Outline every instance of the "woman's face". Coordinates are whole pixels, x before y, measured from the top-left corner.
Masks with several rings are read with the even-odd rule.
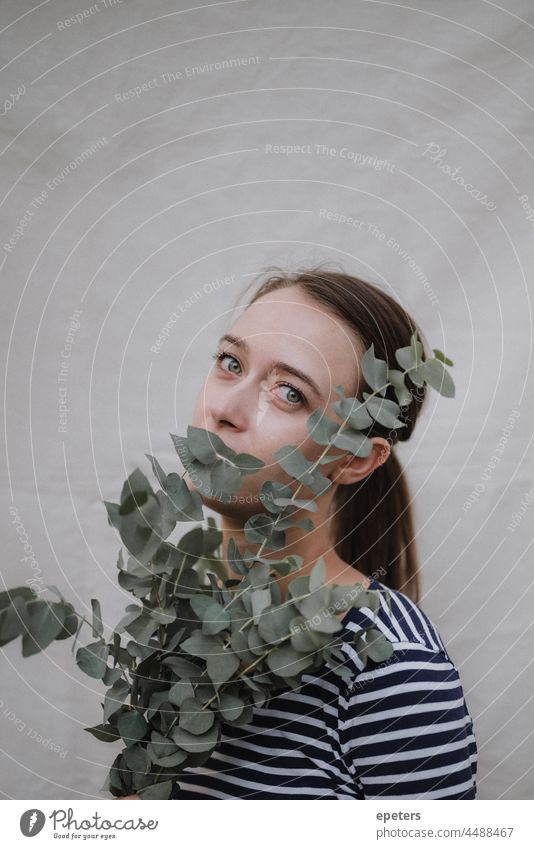
[[[215,361],[196,400],[192,424],[214,432],[232,449],[259,457],[266,465],[256,474],[246,476],[233,506],[242,512],[261,512],[257,496],[264,480],[275,480],[291,484],[295,482],[278,465],[272,454],[287,444],[296,445],[307,458],[314,460],[325,449],[313,441],[306,427],[306,419],[317,408],[324,409],[339,398],[334,386],[341,384],[348,397],[354,394],[362,348],[347,326],[295,285],[263,296],[244,310],[228,332],[236,341],[222,339],[216,350],[224,356]],[[221,503],[203,496],[204,503],[221,513]],[[335,463],[321,466],[321,471],[331,477]],[[332,410],[328,410],[329,418],[342,421]],[[305,489],[301,494],[310,496],[311,492]]]

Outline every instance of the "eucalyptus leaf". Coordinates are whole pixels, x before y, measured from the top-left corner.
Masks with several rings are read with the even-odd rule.
[[[154,456],[149,454],[144,454],[150,462],[152,467],[153,472],[163,490],[166,488],[166,482],[167,476],[158,461]]]
[[[252,455],[245,453],[240,453],[234,458],[234,462],[239,469],[242,475],[253,474],[255,473],[265,466],[265,463],[260,459]]]
[[[313,616],[309,621],[309,629],[314,632],[318,632],[326,634],[333,634],[342,630],[342,625],[336,616],[327,610],[323,610]]]
[[[203,529],[198,527],[189,531],[181,538],[176,546],[177,551],[182,555],[186,555],[187,559],[185,561],[187,565],[192,565],[203,555],[204,541]]]
[[[194,735],[203,735],[212,727],[215,717],[213,711],[206,709],[203,710],[201,705],[195,698],[189,698],[184,700],[180,708],[180,713],[179,726]]]
[[[282,547],[285,541],[285,536],[283,530],[279,530],[276,524],[276,520],[265,514],[256,514],[251,517],[245,522],[244,529],[245,536],[250,542],[259,543],[267,543],[269,547],[276,548]]]
[[[128,768],[133,772],[145,773],[150,767],[150,759],[147,754],[147,749],[141,745],[137,744],[123,751],[124,760]]]
[[[417,367],[410,370],[409,372],[409,376],[412,382],[418,387],[423,387],[426,380],[424,365],[424,363]]]
[[[112,714],[120,708],[130,691],[130,685],[126,681],[119,677],[107,691],[105,695],[104,710],[103,718],[105,723],[108,721]]]
[[[141,509],[143,505],[147,503],[151,495],[154,495],[153,491],[147,478],[139,468],[135,468],[125,481],[121,493],[121,502],[119,512],[121,516]]]
[[[309,499],[295,499],[290,488],[286,485],[278,482],[267,481],[263,484],[260,496],[262,501],[269,511],[276,514],[280,513],[283,508],[291,507],[295,509],[305,509],[314,512],[317,510],[317,506],[313,500]]]
[[[300,451],[296,445],[284,446],[272,454],[283,469],[293,477],[306,483],[311,479],[310,472],[311,461],[306,458]]]
[[[45,649],[62,632],[66,616],[65,606],[61,603],[52,603],[41,600],[26,602],[26,624],[27,632],[23,634],[22,645],[22,652],[24,657],[37,653]]]
[[[29,626],[29,618],[27,612],[27,601],[20,595],[14,595],[10,606],[3,609],[0,615],[0,645],[1,647],[20,635],[26,633],[26,622]],[[60,631],[58,638],[62,635]]]
[[[388,372],[388,378],[394,388],[395,393],[397,397],[398,403],[401,406],[406,406],[410,404],[412,400],[412,396],[405,384],[404,373],[396,369],[390,369]]]
[[[332,405],[333,411],[337,413],[350,428],[357,431],[364,430],[373,425],[373,420],[366,407],[365,403],[355,398],[344,398],[340,401],[334,402]],[[331,444],[336,444],[333,440]]]
[[[79,625],[78,616],[73,613],[67,613],[64,624],[63,628],[60,632],[56,637],[56,641],[61,640],[67,639],[75,634],[77,630]]]
[[[219,698],[219,713],[222,718],[227,721],[235,721],[241,716],[245,708],[245,703],[239,697],[222,692]]]
[[[425,361],[422,367],[424,378],[427,382],[443,396],[451,398],[455,396],[455,387],[454,382],[442,363],[439,358],[432,358]]]
[[[453,361],[450,359],[442,352],[438,349],[434,348],[433,352],[436,358],[438,359],[446,365],[450,366],[454,365]]]
[[[271,603],[271,591],[268,589],[256,589],[251,592],[252,609],[254,624],[257,625],[260,620],[262,613]]]
[[[103,637],[103,627],[102,620],[100,602],[96,599],[91,599],[91,603],[93,615],[93,637]]]
[[[214,635],[219,633],[230,626],[231,620],[230,613],[222,607],[219,603],[213,601],[206,610],[203,618],[202,629],[202,633],[210,635]]]
[[[161,758],[174,754],[179,750],[175,742],[157,731],[152,730],[150,742],[147,747],[151,759],[156,762]]]
[[[395,353],[395,357],[401,368],[405,370],[414,368],[421,364],[422,361],[423,349],[422,343],[418,340],[415,333],[411,335],[410,345],[399,349]]]
[[[248,571],[242,558],[236,543],[234,539],[231,537],[228,544],[227,557],[231,569],[238,574],[245,575]]]
[[[91,677],[101,679],[105,672],[107,665],[107,658],[109,653],[109,649],[103,639],[78,649],[76,655],[76,660],[77,664],[81,670]]]
[[[340,425],[327,417],[322,409],[317,409],[307,418],[306,425],[311,436],[316,443],[322,445],[328,445],[332,442],[333,438],[339,429]]]
[[[148,729],[148,724],[142,715],[136,710],[131,710],[122,714],[118,720],[118,730],[127,747],[133,745],[144,737]]]
[[[376,358],[374,350],[374,344],[373,342],[363,355],[361,362],[362,371],[365,379],[369,386],[374,390],[379,390],[382,395],[384,394],[388,380],[387,377],[387,361]]]
[[[334,445],[339,448],[347,451],[356,456],[363,457],[367,457],[372,453],[373,447],[372,441],[364,435],[350,428],[346,428],[339,432],[334,441]]]
[[[242,479],[239,469],[235,466],[226,462],[223,458],[214,463],[211,474],[211,485],[216,492],[221,492],[225,495],[229,495],[237,493],[240,488]]]
[[[120,529],[122,518],[119,513],[120,505],[116,503],[108,501],[102,501],[105,507],[108,515],[108,524],[117,529]]]
[[[18,597],[26,601],[37,599],[37,596],[31,588],[27,586],[23,586],[0,592],[0,612],[9,608],[13,604],[14,599]]]
[[[134,620],[125,626],[125,630],[139,643],[146,646],[150,638],[157,628],[157,622],[151,617],[149,613],[145,611]]]
[[[317,560],[310,572],[309,588],[311,593],[312,592],[321,587],[325,583],[326,577],[326,568],[324,558],[322,557]]]
[[[372,628],[367,631],[366,637],[367,641],[367,654],[374,662],[382,662],[392,656],[394,650],[392,645],[386,638],[383,633],[373,628]]]
[[[227,446],[218,435],[205,429],[189,425],[187,429],[188,446],[196,460],[204,464],[211,464],[216,462],[218,456],[232,460],[238,455],[234,451]]]
[[[186,680],[182,680],[174,683],[169,689],[168,698],[170,702],[180,707],[187,699],[194,699],[194,690],[190,681]]]
[[[310,666],[310,654],[303,655],[291,646],[287,644],[274,648],[267,657],[267,664],[272,671],[281,677],[285,678],[296,675]]]
[[[214,722],[210,728],[206,733],[199,735],[192,734],[179,726],[172,731],[172,738],[180,748],[187,752],[195,753],[199,752],[210,751],[214,748],[218,740],[219,734],[219,724]]]
[[[366,401],[368,411],[373,418],[385,427],[394,428],[406,427],[406,424],[397,419],[400,413],[400,408],[398,404],[390,399],[372,397],[364,391],[363,396]]]
[[[202,667],[193,663],[189,658],[174,656],[169,656],[162,659],[162,664],[169,667],[181,678],[190,678],[202,674]]]
[[[321,644],[321,639],[317,637],[316,633],[309,629],[309,620],[302,616],[292,617],[290,625],[290,631],[291,635],[290,642],[292,647],[300,653],[309,654],[316,651]]]
[[[209,593],[197,593],[189,598],[189,603],[200,621],[203,621],[204,616],[208,607],[213,604],[213,599]]]
[[[235,630],[230,637],[230,645],[233,651],[239,659],[245,666],[250,664],[255,660],[255,656],[249,650],[247,637],[245,633],[239,630]]]
[[[224,652],[208,657],[207,662],[207,666],[208,674],[212,682],[216,689],[231,678],[240,666],[240,660],[230,648]]]
[[[188,760],[188,754],[184,751],[176,747],[175,750],[172,754],[165,756],[154,757],[153,762],[159,766],[168,767],[173,767],[178,766]],[[153,786],[158,788],[159,783]],[[147,748],[151,751],[150,744]]]
[[[120,735],[112,725],[108,724],[101,724],[94,727],[83,729],[89,732],[98,740],[102,742],[114,742],[120,738]]]
[[[281,606],[271,607],[264,611],[262,615],[259,619],[257,627],[259,635],[265,644],[274,644],[283,639],[289,634],[291,621],[295,615],[295,608],[291,605],[287,603]]]
[[[189,489],[183,477],[175,473],[171,472],[166,478],[166,483],[164,489],[172,506],[175,517],[177,521],[193,521],[202,520],[204,516],[202,500],[198,492]]]
[[[149,785],[139,789],[138,794],[142,799],[153,800],[165,800],[170,798],[173,786],[172,780],[166,780]]]
[[[196,631],[181,644],[181,648],[191,655],[205,659],[208,659],[214,655],[216,655],[222,651],[223,644],[221,638],[217,636],[206,635],[198,631]]]

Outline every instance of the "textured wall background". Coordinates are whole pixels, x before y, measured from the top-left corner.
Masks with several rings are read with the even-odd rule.
[[[155,454],[164,467],[179,466],[168,432],[184,432],[219,332],[233,320],[242,287],[267,263],[295,266],[328,258],[387,288],[411,311],[430,341],[454,359],[455,401],[433,396],[411,443],[400,446],[414,495],[424,590],[423,608],[437,625],[460,671],[479,744],[479,799],[534,797],[532,626],[532,319],[531,310],[534,204],[532,99],[534,10],[528,0],[462,3],[415,0],[409,3],[297,0],[234,0],[196,5],[168,0],[79,2],[1,0],[0,21],[3,60],[0,110],[2,243],[0,249],[5,430],[2,461],[2,580],[6,586],[55,584],[83,610],[97,596],[111,628],[131,599],[115,583],[118,543],[100,499],[117,500],[121,483],[137,464],[150,475],[146,452]],[[3,798],[97,798],[114,751],[81,730],[100,721],[103,686],[78,671],[68,642],[53,644],[45,654],[23,660],[19,641],[2,651],[0,738],[5,770]]]

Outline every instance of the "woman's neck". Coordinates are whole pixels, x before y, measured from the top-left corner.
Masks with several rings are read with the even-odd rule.
[[[284,559],[291,555],[297,555],[303,558],[302,567],[297,571],[277,579],[283,599],[286,597],[288,584],[297,576],[308,574],[319,559],[323,559],[325,566],[325,584],[333,583],[345,585],[351,585],[361,582],[367,587],[370,583],[369,578],[361,572],[344,561],[339,556],[326,532],[329,528],[329,522],[317,522],[314,515],[314,530],[310,531],[300,528],[290,528],[285,531],[285,546],[274,551],[264,548],[261,554],[270,559]],[[258,553],[261,547],[260,543],[252,543],[246,538],[243,525],[239,520],[224,516],[221,522],[223,559],[231,576],[240,577],[230,569],[227,557],[229,540],[233,538],[240,553],[244,554],[247,549],[254,554]]]

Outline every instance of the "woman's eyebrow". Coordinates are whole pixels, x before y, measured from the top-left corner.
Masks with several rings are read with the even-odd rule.
[[[310,376],[293,366],[282,361],[271,361],[268,366],[268,370],[279,370],[294,376],[306,383],[314,392],[318,398],[322,400],[322,394],[317,384]],[[250,353],[250,348],[245,339],[231,334],[224,334],[219,341],[220,345],[224,340],[234,345],[242,350],[246,353]]]

